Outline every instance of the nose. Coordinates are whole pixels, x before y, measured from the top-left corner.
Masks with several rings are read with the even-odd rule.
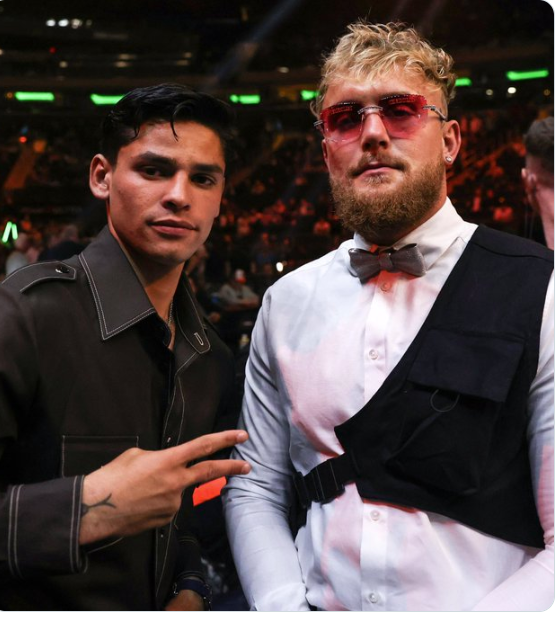
[[[386,146],[389,141],[389,137],[378,107],[376,106],[365,107],[363,114],[362,130],[360,138],[363,150],[370,150],[382,146]]]
[[[165,192],[162,201],[165,207],[174,211],[181,210],[190,207],[190,194],[189,179],[187,174],[182,172],[178,172],[171,177],[166,185]]]

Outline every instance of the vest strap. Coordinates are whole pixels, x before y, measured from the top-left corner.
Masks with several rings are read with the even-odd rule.
[[[337,457],[328,459],[311,470],[306,476],[298,471],[294,477],[294,483],[300,506],[304,509],[308,509],[313,501],[322,503],[329,502],[342,493],[346,484],[357,479],[360,471],[351,451]]]

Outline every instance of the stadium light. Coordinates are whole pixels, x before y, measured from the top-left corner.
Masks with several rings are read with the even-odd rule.
[[[13,94],[18,101],[36,101],[51,102],[55,100],[55,95],[51,92],[33,92],[17,91]]]
[[[114,105],[120,101],[124,95],[109,95],[91,94],[90,97],[91,101],[96,105]]]
[[[539,70],[517,71],[507,71],[506,75],[509,81],[517,81],[534,79],[545,78],[549,76],[549,69],[537,69]]]
[[[239,103],[245,105],[250,105],[259,104],[261,100],[260,95],[256,94],[241,94],[243,95],[232,94],[229,98],[232,103]]]
[[[5,228],[2,238],[2,242],[5,244],[7,243],[11,235],[14,241],[18,239],[18,232],[17,225],[10,221],[8,221]]]
[[[309,101],[315,99],[318,93],[318,91],[314,90],[309,90],[305,89],[300,91],[300,95],[303,101]]]

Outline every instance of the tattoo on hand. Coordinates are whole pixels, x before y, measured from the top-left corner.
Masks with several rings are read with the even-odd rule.
[[[94,504],[89,505],[82,503],[81,508],[81,517],[85,516],[90,510],[100,507],[105,506],[113,508],[117,506],[110,502],[111,496],[113,494],[109,494],[106,498]]]

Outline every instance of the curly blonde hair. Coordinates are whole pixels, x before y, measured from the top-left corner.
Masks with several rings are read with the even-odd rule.
[[[321,111],[327,89],[334,81],[350,78],[365,81],[399,68],[421,76],[441,91],[446,107],[454,97],[456,76],[452,71],[453,58],[442,49],[434,47],[413,28],[403,23],[373,24],[361,20],[348,26],[348,32],[339,39],[333,51],[324,58],[318,94],[311,106],[313,112],[317,117]]]

